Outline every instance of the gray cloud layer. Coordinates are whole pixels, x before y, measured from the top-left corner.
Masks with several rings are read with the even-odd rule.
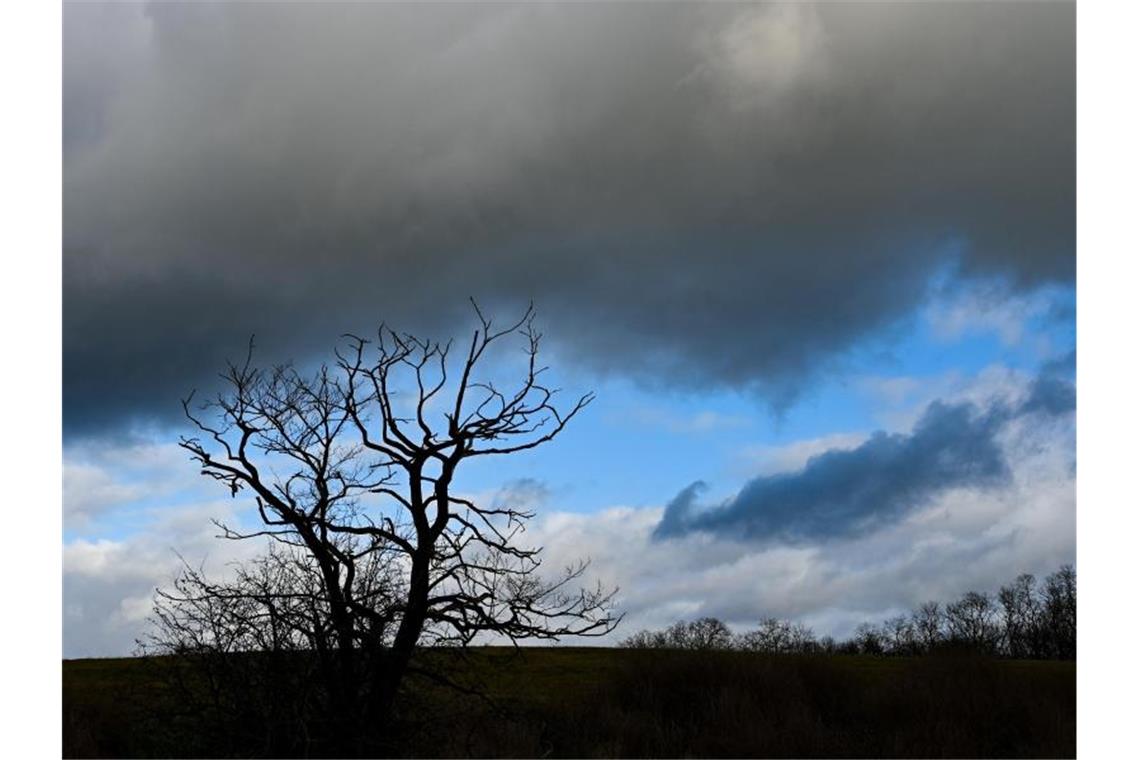
[[[1008,275],[1021,284],[1073,279],[1075,131],[1074,10],[1070,4],[835,4],[823,5],[432,6],[264,4],[66,5],[64,27],[64,289],[65,419],[69,429],[91,429],[128,416],[177,412],[177,397],[204,381],[256,331],[268,350],[302,358],[345,330],[366,330],[382,317],[418,329],[451,332],[471,294],[498,310],[535,298],[560,349],[582,366],[670,385],[731,384],[785,400],[828,358],[914,308],[952,240],[962,242],[965,272]]]
[[[1076,403],[1075,386],[1062,374],[1071,357],[1062,362],[1047,364],[1031,384],[1024,399],[1014,406],[997,401],[982,408],[971,402],[930,404],[909,434],[877,432],[856,448],[833,450],[812,457],[800,471],[757,477],[724,504],[703,508],[697,501],[705,485],[698,481],[683,489],[667,506],[653,536],[659,540],[699,531],[740,539],[800,543],[860,535],[900,519],[948,490],[960,488],[991,488],[1008,484],[1012,473],[999,438],[1007,424],[1030,415],[1055,417],[1073,412]]]

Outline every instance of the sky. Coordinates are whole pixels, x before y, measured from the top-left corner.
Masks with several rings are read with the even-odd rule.
[[[613,637],[709,614],[742,631],[768,615],[797,619],[828,635],[969,589],[992,590],[1022,572],[1044,574],[1075,558],[1075,18],[1072,4],[274,5],[270,4],[64,5],[63,161],[64,656],[126,655],[144,629],[152,592],[175,574],[181,557],[220,572],[258,547],[216,540],[212,516],[248,524],[253,506],[200,474],[176,441],[186,430],[179,399],[216,388],[217,373],[256,333],[259,360],[311,367],[332,359],[340,334],[371,332],[382,322],[438,339],[465,335],[474,324],[468,297],[505,322],[534,301],[550,370],[567,392],[595,391],[598,399],[548,446],[460,472],[456,486],[481,500],[520,499],[537,512],[526,539],[544,547],[551,567],[589,556],[591,576],[617,587],[625,620]]]

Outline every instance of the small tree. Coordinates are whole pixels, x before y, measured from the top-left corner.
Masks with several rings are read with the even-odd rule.
[[[853,641],[857,647],[858,653],[866,655],[883,655],[886,649],[887,634],[880,627],[870,623],[861,623],[855,629]]]
[[[812,628],[802,623],[793,623],[790,629],[790,651],[801,654],[808,654],[818,651],[819,646]]]
[[[734,638],[730,629],[719,619],[711,617],[705,617],[692,621],[679,621],[662,630],[641,630],[623,640],[620,644],[623,648],[638,649],[664,649],[709,650],[729,649],[733,646]]]
[[[791,645],[791,627],[789,622],[773,617],[769,617],[761,620],[756,628],[743,634],[740,639],[740,648],[752,651],[768,653],[783,653],[789,650]]]
[[[882,628],[887,639],[886,644],[889,654],[901,656],[911,656],[917,653],[920,648],[918,634],[912,620],[906,616],[895,616],[884,621]]]
[[[971,591],[966,593],[960,600],[947,605],[945,613],[950,641],[955,644],[979,653],[990,654],[996,652],[1002,633],[997,623],[997,609],[992,599],[988,594]]]
[[[669,640],[666,631],[643,629],[631,635],[620,642],[620,647],[631,649],[663,649],[669,647]]]
[[[658,648],[697,650],[719,649],[728,648],[731,644],[732,634],[725,624],[716,618],[706,617],[691,621],[678,621],[659,633],[644,632],[634,637],[639,643],[647,643]]]
[[[938,602],[931,601],[923,604],[911,614],[912,624],[917,644],[921,651],[931,652],[944,642],[944,617],[941,606]]]
[[[348,335],[335,363],[306,376],[287,365],[265,370],[252,365],[252,345],[243,365],[231,364],[223,377],[228,389],[200,408],[184,402],[185,413],[201,433],[180,441],[207,476],[222,483],[232,495],[251,493],[262,525],[245,533],[220,524],[226,538],[267,537],[289,550],[288,573],[277,586],[253,583],[248,572],[237,588],[208,584],[199,575],[184,576],[181,586],[157,599],[158,648],[170,651],[224,652],[232,648],[282,648],[285,643],[315,653],[322,703],[337,737],[359,736],[361,726],[384,725],[406,675],[423,670],[412,658],[419,644],[465,645],[484,637],[518,640],[604,635],[615,627],[611,590],[574,588],[587,566],[580,562],[552,578],[539,575],[539,548],[526,546],[519,539],[533,513],[515,505],[481,504],[460,495],[453,484],[464,461],[525,451],[552,440],[594,397],[589,393],[563,406],[556,403],[559,391],[544,384],[532,308],[517,322],[499,330],[475,306],[479,324],[456,371],[449,361],[452,346],[381,328],[374,342]],[[506,389],[480,372],[493,345],[512,337],[521,338],[525,363],[521,381]],[[364,751],[357,743],[334,748],[345,753]],[[428,675],[447,682],[445,672]]]
[[[1042,616],[1049,656],[1061,659],[1076,659],[1077,634],[1076,571],[1071,565],[1064,565],[1046,578],[1041,594]]]
[[[815,651],[818,646],[812,629],[803,624],[770,617],[761,620],[757,628],[741,635],[738,640],[738,646],[742,649],[775,654],[804,653]]]
[[[196,716],[197,723],[190,728],[214,755],[305,756],[342,753],[346,749],[337,730],[345,723],[329,701],[336,693],[330,686],[338,677],[331,653],[336,638],[327,613],[328,602],[316,564],[308,553],[275,543],[265,554],[237,566],[236,576],[223,582],[210,581],[201,570],[187,564],[171,588],[157,591],[152,630],[142,644],[143,652],[174,655],[172,666],[166,666],[171,657],[153,661],[170,688],[166,692],[174,707],[158,704],[155,717],[167,718],[170,712]],[[379,609],[391,606],[400,596],[401,576],[389,557],[377,552],[358,566],[355,587]],[[353,653],[359,671],[378,666],[378,651]],[[392,632],[376,629],[373,634],[377,640],[390,643]]]
[[[1036,581],[1032,574],[1022,574],[1009,584],[1001,588],[998,594],[998,600],[1001,604],[1005,654],[1014,658],[1039,657],[1043,656],[1041,621],[1041,608],[1036,591]]]
[[[704,617],[684,625],[684,632],[680,638],[685,644],[684,648],[705,650],[716,649],[727,649],[731,647],[733,638],[732,632],[721,620],[711,617]]]

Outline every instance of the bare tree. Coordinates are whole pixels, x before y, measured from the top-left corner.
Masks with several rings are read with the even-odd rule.
[[[893,655],[910,656],[917,654],[920,649],[919,636],[912,619],[907,616],[895,616],[884,621],[882,628],[887,639],[886,643],[889,653]]]
[[[696,650],[727,649],[731,647],[733,639],[731,630],[720,620],[712,617],[705,617],[692,621],[678,621],[662,631],[641,630],[622,641],[620,646],[633,649],[677,649]]]
[[[140,643],[141,653],[175,655],[153,661],[179,712],[197,717],[198,732],[204,727],[218,755],[309,756],[342,750],[329,723],[343,723],[330,700],[338,695],[328,686],[339,678],[330,654],[335,648],[335,632],[329,622],[327,598],[316,563],[307,553],[292,546],[270,545],[268,553],[237,565],[235,576],[222,582],[208,580],[202,570],[186,564],[171,588],[158,590],[149,634]],[[377,552],[359,563],[355,583],[358,595],[390,604],[398,598],[402,578],[390,557]],[[377,666],[378,651],[358,651],[355,658],[360,672]],[[391,631],[372,631],[377,641],[391,641]]]
[[[833,655],[839,652],[840,644],[833,636],[825,635],[818,640],[816,644],[815,650],[822,654],[829,655]]]
[[[912,624],[918,645],[922,651],[929,652],[938,647],[944,640],[944,616],[940,603],[931,601],[923,604],[912,613]]]
[[[819,645],[814,632],[812,628],[803,623],[798,623],[791,624],[790,633],[790,640],[791,650],[793,653],[806,654],[813,653],[819,650]]]
[[[803,624],[770,617],[761,620],[757,628],[740,635],[738,644],[741,649],[775,654],[806,653],[816,651],[817,643],[812,629]]]
[[[679,627],[675,626],[678,642],[682,644],[682,648],[695,649],[727,649],[731,647],[732,641],[732,632],[721,620],[711,617],[704,617]]]
[[[881,655],[885,653],[886,649],[887,635],[881,627],[871,623],[861,623],[856,628],[854,633],[853,642],[857,647],[858,653],[866,655]]]
[[[374,341],[347,335],[334,364],[306,376],[288,365],[265,370],[252,365],[252,345],[243,365],[231,364],[223,377],[228,389],[200,408],[184,402],[186,414],[200,432],[181,441],[205,474],[223,484],[232,495],[251,493],[262,525],[246,532],[220,525],[226,538],[268,537],[289,551],[289,584],[260,594],[247,577],[239,592],[193,579],[159,601],[158,621],[165,629],[168,648],[178,647],[186,616],[233,623],[250,615],[230,609],[254,598],[257,618],[316,653],[329,708],[343,733],[387,718],[406,675],[422,671],[412,655],[421,644],[464,646],[490,636],[509,641],[604,635],[613,629],[612,590],[576,588],[587,566],[581,562],[552,577],[541,574],[539,548],[523,544],[520,537],[533,513],[513,504],[480,504],[457,493],[454,480],[463,461],[522,452],[552,440],[593,398],[592,393],[559,405],[558,390],[545,384],[532,308],[519,321],[499,329],[475,306],[478,325],[456,370],[449,360],[453,344],[429,341],[382,327]],[[521,338],[524,364],[518,384],[502,388],[484,365],[493,348]],[[230,640],[213,632],[196,642],[202,649],[221,650]],[[238,637],[245,647],[264,648],[267,641]],[[447,682],[447,673],[424,673]]]
[[[660,630],[656,630],[642,629],[622,640],[619,645],[624,648],[631,649],[664,649],[669,647],[669,639],[666,631]]]
[[[961,599],[946,606],[945,614],[950,642],[980,653],[991,654],[996,652],[1001,636],[1001,632],[997,620],[997,610],[992,598],[989,594],[971,591],[966,593]]]
[[[1077,634],[1076,572],[1072,565],[1064,565],[1055,572],[1046,577],[1041,594],[1042,613],[1043,623],[1046,630],[1046,647],[1049,656],[1061,659],[1076,659]]]
[[[620,644],[623,648],[636,649],[728,650],[734,646],[734,637],[732,631],[721,620],[711,617],[705,617],[690,621],[679,621],[662,630],[641,630],[624,639]]]
[[[771,653],[784,653],[790,650],[792,637],[790,622],[773,617],[769,617],[761,620],[756,628],[741,634],[739,641],[739,647],[744,650]]]
[[[1014,658],[1038,657],[1043,656],[1041,620],[1041,608],[1036,591],[1036,580],[1032,574],[1022,574],[1009,584],[1001,588],[998,593],[998,600],[1002,606],[1004,650],[1007,655]]]

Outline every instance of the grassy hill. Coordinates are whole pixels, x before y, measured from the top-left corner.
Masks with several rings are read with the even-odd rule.
[[[462,665],[466,676],[479,676],[492,703],[425,684],[413,685],[391,753],[404,756],[616,757],[1074,757],[1076,752],[1076,665],[1072,662],[995,660],[951,655],[916,658],[880,658],[857,656],[775,656],[736,652],[649,651],[593,648],[476,649]],[[64,757],[196,757],[226,754],[213,731],[172,704],[154,661],[138,658],[63,661]]]

